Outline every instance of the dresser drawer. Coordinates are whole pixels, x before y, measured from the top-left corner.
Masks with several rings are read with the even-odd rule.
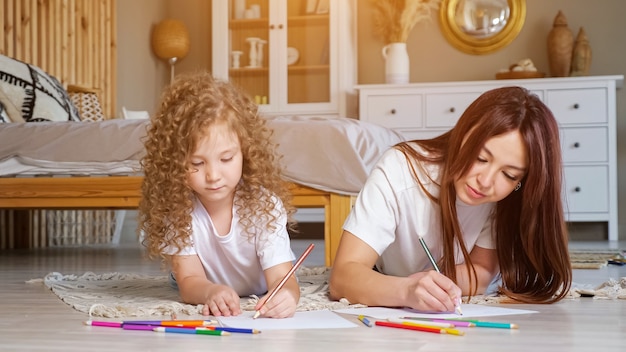
[[[603,127],[596,127],[592,128],[561,128],[561,143],[563,160],[565,163],[570,162],[604,162],[608,161],[608,146],[606,141],[608,140],[608,129]]]
[[[391,128],[409,128],[422,127],[422,120],[421,116],[422,104],[422,96],[418,94],[409,94],[403,95],[400,94],[396,95],[371,95],[367,97],[366,107],[367,109],[367,121]]]
[[[587,89],[557,90],[549,90],[547,93],[547,104],[558,121],[562,125],[570,124],[593,123],[606,123],[608,119],[607,92],[605,88],[585,88]]]
[[[426,94],[426,127],[443,127],[452,128],[468,106],[481,95],[480,91],[475,93],[457,93],[435,94]]]
[[[608,170],[607,166],[566,166],[564,169],[564,189],[563,193],[564,201],[564,211],[567,213],[575,213],[579,212],[590,213],[596,212],[601,213],[609,211]]]

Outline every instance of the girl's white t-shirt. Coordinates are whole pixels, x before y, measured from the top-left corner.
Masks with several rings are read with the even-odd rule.
[[[239,217],[233,206],[232,221],[229,233],[223,236],[219,236],[208,213],[199,200],[195,198],[193,203],[192,222],[192,245],[184,248],[176,255],[198,255],[207,277],[211,282],[226,285],[234,289],[239,296],[262,295],[268,291],[267,285],[264,275],[264,270],[279,264],[295,260],[295,256],[291,248],[289,236],[286,226],[287,220],[282,203],[275,198],[277,207],[275,211],[282,214],[277,222],[278,226],[274,232],[270,233],[263,228],[252,238],[244,232],[239,222]]]
[[[440,207],[428,198],[413,176],[403,153],[395,148],[386,151],[373,169],[360,193],[352,210],[344,224],[343,228],[358,237],[374,249],[380,256],[376,264],[378,270],[385,274],[405,277],[414,273],[431,269],[432,266],[419,241],[419,236],[423,237],[435,260],[439,261],[443,254],[440,218]],[[457,200],[456,207],[463,238],[469,252],[476,245],[489,249],[494,248],[491,225],[491,219],[494,203],[473,206],[467,205]],[[439,186],[429,179],[419,167],[415,165],[418,176],[428,191],[436,198],[439,194]],[[428,164],[423,166],[433,180],[439,180],[439,166]],[[459,264],[465,261],[457,244],[455,250],[455,262]],[[419,146],[413,145],[418,150]]]

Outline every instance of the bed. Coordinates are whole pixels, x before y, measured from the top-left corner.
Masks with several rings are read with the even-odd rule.
[[[150,120],[130,120],[115,119],[96,122],[49,122],[0,124],[0,131],[0,203],[0,209],[26,210],[34,209],[132,209],[138,206],[142,179],[139,161],[143,154],[142,139]],[[353,197],[357,195],[369,172],[383,151],[402,140],[401,135],[384,127],[348,118],[282,116],[267,118],[269,127],[274,130],[274,140],[282,157],[283,177],[290,185],[297,208],[324,208],[325,261],[328,266],[332,265],[344,221],[350,210]],[[25,214],[17,211],[13,226],[25,226]]]
[[[148,121],[113,119],[116,115],[116,0],[74,0],[69,3],[57,1],[29,1],[7,0],[1,13],[5,31],[0,41],[0,53],[37,67],[54,77],[66,88],[72,85],[89,88],[88,92],[97,93],[105,120],[92,119],[90,123],[76,122],[0,123],[0,211],[0,229],[7,228],[13,237],[8,248],[32,247],[33,209],[132,209],[138,206],[142,176],[137,164],[141,153],[140,138]],[[285,179],[290,184],[297,208],[324,208],[325,263],[331,266],[337,248],[343,222],[350,210],[352,201],[380,153],[385,149],[401,140],[400,135],[388,129],[347,118],[283,116],[268,118],[283,158]],[[86,154],[100,151],[100,157],[95,158]]]

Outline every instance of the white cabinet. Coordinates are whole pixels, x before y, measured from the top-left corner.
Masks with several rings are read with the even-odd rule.
[[[623,76],[580,77],[509,80],[450,82],[398,85],[360,85],[355,87],[359,92],[359,118],[398,130],[408,139],[432,138],[452,128],[468,105],[485,91],[504,86],[522,86],[532,91],[550,108],[559,124],[564,170],[564,186],[563,193],[564,209],[568,222],[608,222],[608,240],[618,241],[617,198],[616,114],[616,90],[623,85]]]
[[[330,1],[326,2],[302,0],[213,0],[212,8],[212,72],[215,77],[231,81],[242,88],[257,101],[263,114],[268,115],[298,114],[303,115],[345,115],[348,90],[352,90],[355,82],[355,40],[353,20],[355,9],[354,0]],[[243,13],[239,8],[249,9]]]

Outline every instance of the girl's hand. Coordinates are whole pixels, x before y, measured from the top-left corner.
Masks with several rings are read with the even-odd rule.
[[[286,287],[282,287],[284,288],[277,292],[275,296],[260,309],[261,316],[272,318],[286,318],[294,315],[299,298],[299,296],[294,295],[293,292]],[[269,296],[269,294],[261,298],[254,308],[258,311],[262,304],[266,301]]]
[[[409,276],[410,284],[408,285],[407,300],[406,306],[420,311],[429,312],[453,312],[462,295],[461,289],[451,280],[446,276],[435,271],[413,273]]]
[[[235,316],[241,314],[240,303],[239,297],[233,289],[227,286],[214,284],[208,290],[202,311],[202,315],[225,316]]]

